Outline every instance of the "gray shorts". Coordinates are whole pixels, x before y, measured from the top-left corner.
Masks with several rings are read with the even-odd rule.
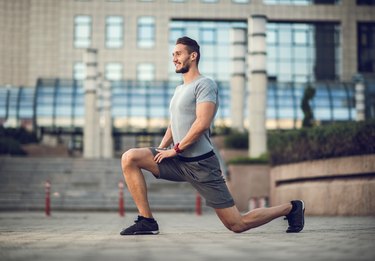
[[[161,163],[158,164],[160,174],[159,178],[162,179],[179,182],[189,182],[200,194],[200,195],[206,199],[206,204],[211,207],[216,208],[225,208],[234,206],[234,201],[227,187],[221,171],[219,162],[215,154],[211,156],[197,161],[187,161],[182,159],[178,156],[176,157],[163,159]],[[150,148],[154,156],[158,153],[155,148]]]

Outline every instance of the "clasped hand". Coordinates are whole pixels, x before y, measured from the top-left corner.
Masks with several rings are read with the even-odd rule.
[[[157,153],[154,158],[155,162],[160,163],[164,158],[168,158],[173,157],[177,155],[177,152],[173,149],[166,149],[168,150],[160,149],[156,149]]]

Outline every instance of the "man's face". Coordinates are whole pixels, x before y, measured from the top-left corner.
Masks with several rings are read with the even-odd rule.
[[[173,54],[173,62],[175,66],[175,72],[178,73],[186,73],[189,71],[191,63],[190,57],[191,57],[188,52],[185,45],[179,44],[178,43],[175,47],[172,56]]]

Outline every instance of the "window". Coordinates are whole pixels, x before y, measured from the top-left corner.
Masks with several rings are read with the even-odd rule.
[[[123,31],[123,17],[121,16],[110,16],[106,18],[106,47],[109,48],[119,48],[123,46],[123,36],[124,38]]]
[[[91,16],[79,15],[81,16],[76,16],[74,19],[74,47],[79,48],[85,48],[90,47],[92,38],[91,40],[92,21]]]
[[[137,80],[140,81],[153,81],[155,78],[155,68],[154,64],[150,63],[142,63],[137,65]]]
[[[216,41],[216,29],[214,28],[203,28],[200,30],[201,36],[200,35],[201,43],[203,44],[214,44]]]
[[[375,73],[375,23],[359,23],[358,26],[358,71],[362,73]]]
[[[114,81],[118,81],[123,79],[123,65],[120,63],[107,63],[105,69],[105,79],[107,80]]]
[[[155,21],[154,17],[148,16],[143,16],[145,17],[140,17],[138,20],[138,47],[143,48],[150,48],[154,46],[155,42]]]
[[[249,0],[232,0],[233,3],[237,3],[242,4],[249,3]]]
[[[299,82],[304,83],[317,80],[335,80],[339,78],[340,74],[340,63],[341,65],[340,50],[341,46],[339,40],[340,29],[339,25],[332,23],[267,23],[267,69],[269,77],[273,78],[280,82]]]
[[[200,0],[204,3],[214,3],[218,2],[218,0]]]
[[[86,68],[85,64],[82,62],[75,62],[73,68],[73,79],[76,80],[83,80],[85,79],[86,71],[85,73]]]
[[[189,21],[175,20],[170,22],[169,39],[170,53],[172,53],[177,39],[178,38],[186,35],[197,41],[200,46],[201,54],[201,58],[199,64],[200,71],[205,75],[211,77],[217,81],[224,81],[229,82],[230,78],[230,65],[231,61],[230,50],[230,31],[232,27],[247,28],[247,22],[201,21]],[[181,81],[181,75],[175,72],[175,67],[171,61],[169,64],[169,81]]]

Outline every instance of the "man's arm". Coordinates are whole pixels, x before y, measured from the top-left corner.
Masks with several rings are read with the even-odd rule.
[[[197,104],[196,109],[196,118],[185,137],[179,142],[179,148],[180,150],[184,150],[186,149],[200,138],[200,137],[206,130],[210,128],[214,115],[215,114],[216,104],[212,102],[202,102]]]
[[[196,111],[196,118],[185,137],[180,141],[179,146],[179,150],[183,150],[187,148],[199,139],[199,138],[206,130],[210,128],[212,120],[215,114],[216,104],[212,102],[202,102],[197,104]],[[173,148],[168,150],[158,150],[159,153],[153,158],[158,164],[165,158],[173,157],[177,155],[176,151]],[[168,129],[161,143],[163,143],[164,139],[169,137],[167,135]]]
[[[168,127],[161,142],[159,146],[159,148],[165,148],[169,147],[172,143],[173,140],[172,135],[171,128],[169,124]]]

